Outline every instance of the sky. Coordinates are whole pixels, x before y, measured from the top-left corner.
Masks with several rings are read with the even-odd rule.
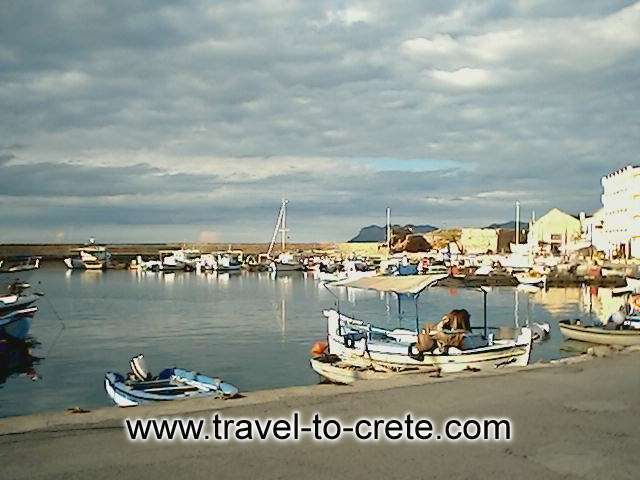
[[[79,242],[92,236],[102,242],[269,242],[282,196],[290,199],[288,220],[291,241],[345,241],[365,225],[385,223],[385,207],[391,207],[393,222],[442,226],[480,226],[514,219],[514,201],[521,201],[523,218],[558,207],[571,213],[590,212],[601,206],[601,177],[614,169],[640,162],[640,2],[610,0],[376,1],[363,2],[262,0],[252,1],[72,1],[41,2],[4,0],[0,13],[0,242]]]

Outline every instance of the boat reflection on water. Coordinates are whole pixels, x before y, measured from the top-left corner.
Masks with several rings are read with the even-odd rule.
[[[36,382],[40,377],[34,367],[43,359],[32,355],[32,350],[40,344],[35,339],[20,340],[5,338],[0,338],[0,386],[4,384],[10,377],[17,376],[24,376]]]

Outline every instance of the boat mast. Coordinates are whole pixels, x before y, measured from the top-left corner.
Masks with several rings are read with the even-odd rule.
[[[386,207],[386,232],[387,254],[387,258],[389,257],[390,249],[391,234],[390,213],[390,207]]]
[[[283,198],[280,208],[276,223],[272,237],[267,254],[267,257],[270,257],[273,250],[278,233],[280,232],[281,238],[282,250],[284,251],[286,244],[286,232],[288,231],[286,228],[286,205],[289,201]]]
[[[286,234],[288,230],[287,231],[286,224],[286,206],[288,202],[289,201],[283,198],[282,203],[281,210],[282,208],[282,227],[280,231],[281,233],[281,240],[282,250],[284,253],[286,246]]]
[[[515,244],[518,245],[520,244],[520,202],[517,200],[515,204],[516,212],[516,235]]]

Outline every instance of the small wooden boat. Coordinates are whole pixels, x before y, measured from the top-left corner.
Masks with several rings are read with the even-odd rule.
[[[345,384],[351,384],[360,380],[381,380],[390,378],[398,375],[417,374],[440,374],[440,368],[433,366],[398,366],[388,365],[368,360],[356,361],[343,361],[338,357],[330,355],[325,355],[310,359],[311,368],[322,377],[332,383]]]
[[[179,368],[167,368],[154,378],[148,374],[141,354],[130,360],[132,372],[127,378],[117,372],[107,372],[104,381],[105,390],[109,396],[118,406],[125,407],[158,402],[204,397],[231,398],[237,396],[239,392],[236,387],[219,379],[206,376],[199,373]]]
[[[569,339],[597,344],[629,346],[634,345],[640,345],[640,328],[634,328],[619,330],[610,330],[606,329],[601,326],[594,326],[584,325],[578,320],[564,320],[559,322],[559,327],[562,334]]]

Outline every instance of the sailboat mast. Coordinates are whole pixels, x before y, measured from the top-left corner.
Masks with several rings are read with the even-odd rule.
[[[516,233],[515,244],[518,245],[520,244],[520,202],[516,201],[515,205],[516,211]]]
[[[390,242],[391,240],[391,226],[390,207],[386,207],[386,232],[387,254],[387,258],[389,257],[389,253],[391,250]]]
[[[287,200],[283,198],[282,203],[282,219],[281,238],[281,242],[282,250],[284,253],[286,246],[286,210]]]
[[[278,215],[276,223],[272,237],[267,254],[268,257],[270,257],[273,250],[278,233],[279,232],[283,214],[283,206],[281,205]]]

